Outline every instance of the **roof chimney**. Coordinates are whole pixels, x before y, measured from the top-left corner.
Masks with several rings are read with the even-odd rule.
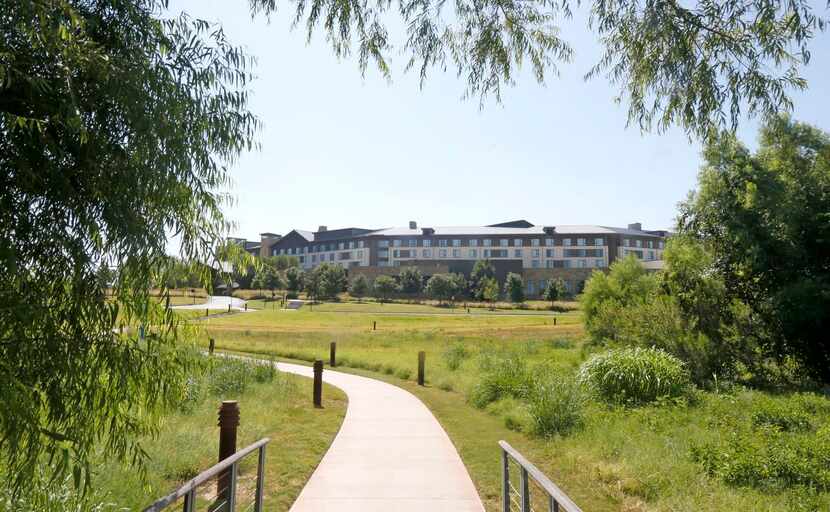
[[[410,229],[414,230],[417,229],[417,225],[416,221],[409,221],[409,229]]]
[[[323,225],[320,225],[318,228],[317,232],[326,232],[327,230],[327,226]]]
[[[543,228],[543,232],[548,235],[551,235],[555,233],[557,231],[556,230],[555,226],[546,226]]]
[[[634,223],[628,224],[628,229],[631,230],[642,231],[642,224],[638,222],[639,223]]]

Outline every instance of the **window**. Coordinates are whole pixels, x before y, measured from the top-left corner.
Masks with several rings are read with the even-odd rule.
[[[554,245],[554,239],[552,238],[546,238],[545,241],[545,245],[549,247],[555,246]]]
[[[431,249],[423,249],[422,252],[424,258],[430,258],[432,257],[432,253]]]
[[[595,238],[594,241],[594,246],[604,246],[604,242],[603,238]]]
[[[439,239],[438,243],[439,245],[439,247],[447,247],[448,243],[449,242],[445,239]]]
[[[571,239],[569,238],[564,238],[563,241],[563,245],[566,246],[571,246]]]
[[[478,245],[478,240],[476,239],[473,239],[469,240],[469,246],[472,247],[477,247]]]
[[[313,254],[312,253],[311,261],[312,263],[316,263],[317,256]]]
[[[509,240],[507,239],[500,239],[499,242],[499,246],[502,247],[508,247],[509,243]]]
[[[460,249],[453,249],[452,252],[452,257],[457,258],[461,257],[460,256]]]
[[[532,257],[537,258],[538,258],[540,254],[540,250],[538,249],[532,249]]]
[[[354,249],[355,247],[355,243],[354,241],[350,241],[348,244],[348,248],[350,249]]]
[[[514,249],[514,257],[519,258],[523,257],[522,256],[522,249]]]
[[[432,245],[432,240],[430,239],[424,239],[423,242],[423,247],[431,247]]]
[[[332,252],[330,253],[329,254],[329,261],[333,262],[335,259],[335,254],[336,253]]]
[[[489,239],[484,239],[483,242],[483,246],[485,247],[489,247],[492,245],[492,241]]]
[[[534,247],[539,247],[540,245],[540,240],[538,239],[531,239],[531,246]]]
[[[378,243],[378,247],[381,248],[385,248],[389,247],[389,241],[387,240],[379,240]]]
[[[417,240],[415,239],[412,239],[408,240],[408,246],[412,248],[413,247],[417,247]]]
[[[304,247],[303,248],[303,253],[306,254],[309,252],[309,248],[310,247],[306,246]]]
[[[623,242],[623,246],[625,247],[629,247],[630,245],[630,240],[628,239],[624,239]]]
[[[546,249],[545,254],[547,258],[551,258],[554,257],[554,249]]]
[[[340,242],[338,245],[338,249],[341,250],[345,249],[345,244],[344,242]]]
[[[454,239],[452,242],[452,246],[455,247],[461,247],[461,240],[459,239]]]
[[[595,260],[595,267],[600,268],[604,267],[605,265],[605,263],[603,259],[599,259]]]
[[[539,287],[540,293],[542,293],[546,290],[547,286],[547,281],[543,279],[541,280],[539,280]]]
[[[383,249],[378,251],[378,256],[382,258],[388,258],[389,253],[388,249]]]
[[[584,238],[578,238],[577,241],[577,245],[579,246],[583,246],[587,245],[587,240]]]
[[[491,255],[491,250],[489,249],[484,249],[483,252],[483,257],[485,258],[489,258]]]
[[[400,256],[400,250],[396,249],[394,250],[393,251],[393,257],[395,258],[399,258]]]
[[[522,239],[514,239],[513,243],[514,247],[522,247],[523,245],[523,243]]]
[[[506,249],[492,249],[491,252],[492,257],[497,258],[507,258],[508,256],[508,250]]]
[[[527,283],[527,290],[529,294],[534,294],[535,292],[535,282],[532,280],[528,280]]]
[[[304,256],[301,256],[297,259],[299,259],[299,263],[304,263]]]
[[[546,268],[554,268],[554,260],[546,260]]]
[[[663,241],[659,241],[658,243],[658,247],[659,249],[663,249],[664,247],[664,243]]]
[[[540,260],[536,259],[533,259],[531,263],[532,268],[540,268]]]
[[[363,240],[359,240],[357,244],[358,248],[360,249],[364,248],[364,242]]]
[[[477,258],[477,249],[470,249],[469,252],[469,257],[472,258]]]
[[[362,250],[358,250],[357,253],[357,258],[362,260],[363,258],[363,254],[364,254]]]
[[[400,247],[401,245],[401,241],[402,240],[397,239],[393,240],[393,246],[396,247]]]
[[[447,256],[447,250],[445,249],[439,249],[439,258],[446,258]]]
[[[570,260],[561,260],[562,262],[562,268],[570,268],[572,267],[571,263],[573,262]]]
[[[654,260],[655,258],[655,254],[653,250],[649,250],[651,251],[648,251],[648,260]]]
[[[642,248],[642,240],[636,240],[635,243],[637,248]]]

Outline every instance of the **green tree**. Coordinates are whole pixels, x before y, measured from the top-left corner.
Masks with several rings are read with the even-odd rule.
[[[381,275],[376,277],[372,286],[375,297],[382,303],[389,299],[391,296],[399,291],[399,286],[395,279],[390,276],[385,275]]]
[[[289,266],[284,272],[285,281],[287,290],[293,292],[298,292],[303,289],[303,283],[304,273],[298,266]]]
[[[336,299],[339,293],[343,292],[347,289],[348,283],[348,278],[345,268],[340,265],[332,263],[321,263],[315,270],[321,275],[320,286],[320,296],[329,299]]]
[[[425,290],[427,296],[436,300],[442,303],[453,301],[463,293],[463,286],[457,277],[457,274],[434,274],[427,282]]]
[[[481,300],[491,303],[491,310],[499,297],[499,288],[497,280],[494,278],[485,278],[479,283],[481,294]]]
[[[369,282],[366,276],[362,274],[358,274],[351,282],[349,288],[349,292],[350,296],[360,299],[366,296],[369,292]]]
[[[645,129],[655,127],[661,131],[678,124],[692,134],[711,135],[713,128],[736,124],[743,115],[768,114],[791,107],[790,90],[802,90],[807,84],[799,71],[810,59],[810,45],[817,31],[825,29],[825,18],[816,15],[810,0],[746,0],[702,0],[684,3],[592,0],[585,8],[591,14],[588,25],[602,45],[602,55],[585,79],[603,75],[619,90],[619,100],[628,102],[628,121]],[[309,38],[320,28],[338,56],[349,54],[355,41],[361,71],[374,61],[383,75],[391,76],[387,58],[394,40],[402,40],[407,70],[416,69],[423,84],[432,68],[452,69],[467,82],[467,95],[500,98],[502,86],[513,83],[523,62],[529,64],[536,79],[542,83],[548,74],[558,75],[558,64],[570,62],[574,50],[560,36],[559,20],[571,20],[571,9],[580,3],[566,0],[555,3],[538,0],[509,3],[492,0],[456,3],[449,9],[439,0],[402,0],[397,3],[356,3],[345,0],[299,2],[293,15],[298,25],[304,25]],[[273,14],[277,7],[277,0],[250,0],[255,13]],[[392,27],[405,27],[405,34],[395,34]]]
[[[323,272],[320,271],[320,267],[319,266],[306,273],[304,280],[304,288],[309,299],[313,302],[319,299],[323,292]]]
[[[417,267],[411,266],[406,266],[401,269],[398,278],[402,294],[417,295],[422,293],[424,288],[424,281],[422,273]]]
[[[475,263],[471,272],[469,285],[471,297],[476,300],[486,300],[483,296],[483,291],[482,284],[485,279],[495,279],[495,268],[490,260],[477,260]]]
[[[566,290],[564,282],[559,278],[554,278],[549,281],[547,286],[544,291],[544,299],[551,302],[551,308],[553,308],[556,301],[564,297]]]
[[[830,203],[830,136],[816,128],[780,117],[769,120],[762,128],[758,150],[753,153],[730,134],[724,134],[710,142],[704,149],[705,164],[699,176],[699,188],[681,207],[678,230],[680,234],[699,241],[712,258],[711,268],[723,281],[723,290],[728,298],[738,300],[748,307],[756,332],[761,334],[760,342],[770,352],[780,357],[793,356],[805,366],[814,378],[830,383],[830,343],[826,334],[830,328]],[[694,291],[687,298],[694,300],[700,292]],[[692,310],[693,304],[682,306]]]
[[[506,295],[510,298],[511,302],[516,303],[522,303],[525,301],[524,284],[521,275],[510,272],[506,277],[504,290]]]
[[[182,16],[160,16],[166,2],[151,0],[117,2],[66,0],[0,2],[0,250],[0,361],[0,449],[5,470],[20,493],[39,476],[74,474],[79,484],[87,479],[93,450],[122,461],[144,460],[139,439],[153,432],[160,412],[179,399],[189,369],[176,316],[166,313],[150,296],[150,285],[167,282],[165,259],[168,232],[177,234],[181,256],[188,261],[215,262],[216,242],[228,227],[222,212],[228,180],[227,168],[253,141],[258,122],[246,108],[250,59],[227,41],[223,32],[207,23]],[[119,268],[110,300],[96,274],[101,265]],[[136,332],[115,334],[119,322],[157,326],[141,341]],[[203,272],[201,282],[209,285],[210,273]]]

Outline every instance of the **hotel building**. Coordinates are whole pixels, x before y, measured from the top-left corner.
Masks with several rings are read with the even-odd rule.
[[[396,274],[401,266],[416,266],[427,276],[437,273],[457,272],[469,275],[476,261],[484,259],[492,261],[500,283],[509,271],[523,276],[528,295],[532,296],[541,293],[549,279],[562,278],[570,292],[577,292],[594,269],[606,269],[615,259],[633,255],[651,269],[660,267],[667,231],[644,231],[640,223],[630,224],[625,228],[590,225],[555,225],[537,226],[523,220],[484,226],[460,227],[419,227],[413,220],[408,227],[379,229],[347,228],[330,230],[321,225],[316,231],[293,230],[283,236],[272,233],[262,233],[259,244],[234,238],[250,252],[262,256],[288,255],[297,257],[303,268],[310,269],[324,262],[334,263],[346,267],[351,275],[364,274],[371,278],[381,274]]]

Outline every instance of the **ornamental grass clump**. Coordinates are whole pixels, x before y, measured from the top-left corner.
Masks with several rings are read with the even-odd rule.
[[[610,404],[625,405],[640,405],[650,403],[659,399],[680,397],[686,394],[690,387],[690,375],[683,362],[677,358],[660,349],[639,347],[615,349],[594,356],[583,364],[579,371],[578,379],[600,399]]]
[[[540,369],[535,372],[528,388],[527,399],[527,409],[531,419],[531,432],[535,435],[547,438],[557,435],[564,436],[582,427],[584,423],[584,410],[587,399],[583,386],[571,376],[564,376],[549,369]]]

